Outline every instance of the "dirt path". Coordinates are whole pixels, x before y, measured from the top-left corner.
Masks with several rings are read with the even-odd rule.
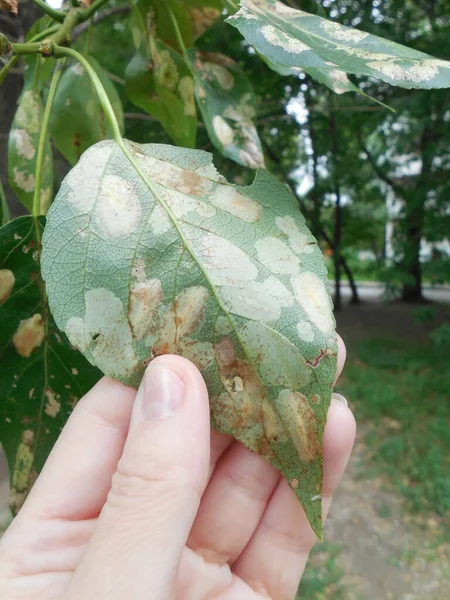
[[[367,451],[362,440],[365,427],[361,427],[350,464],[336,495],[326,528],[326,540],[341,546],[338,562],[345,573],[342,583],[347,589],[345,600],[439,600],[450,597],[450,543],[443,543],[438,521],[431,519],[421,524],[404,510],[401,498],[391,491],[386,491],[386,483],[379,479],[361,479],[361,460]]]

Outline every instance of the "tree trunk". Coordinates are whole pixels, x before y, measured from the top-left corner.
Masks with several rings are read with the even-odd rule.
[[[403,270],[410,276],[410,281],[404,283],[401,298],[404,302],[415,303],[425,302],[422,292],[422,268],[420,258],[421,241],[423,228],[424,214],[424,209],[422,201],[422,205],[415,207],[411,210],[406,209],[405,222],[404,258],[402,262]]]
[[[335,310],[340,310],[341,306],[341,249],[342,214],[341,207],[340,187],[337,184],[335,193],[336,193],[335,221],[334,226],[334,245],[333,258],[334,264],[335,286],[334,304]]]

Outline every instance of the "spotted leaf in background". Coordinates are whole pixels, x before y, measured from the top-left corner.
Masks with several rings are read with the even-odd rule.
[[[450,86],[450,62],[437,59],[393,42],[287,6],[276,0],[242,0],[240,10],[227,21],[239,30],[248,42],[254,46],[256,50],[273,62],[289,67],[335,69],[350,73],[372,76],[397,86],[408,88],[440,88]]]
[[[238,163],[251,168],[264,168],[264,159],[260,140],[255,126],[256,106],[256,98],[248,78],[234,61],[224,55],[216,53],[203,53],[191,51],[190,56],[195,79],[195,94],[210,138],[216,148],[224,155]]]
[[[171,12],[177,23],[178,29],[185,47],[191,47],[194,40],[192,26],[185,2],[181,2],[178,0],[135,0],[132,4],[132,11],[130,16],[132,33],[134,44],[138,50],[144,42],[146,44],[151,37],[155,37],[161,40],[177,52],[182,53],[182,48],[171,16]]]
[[[36,164],[38,147],[41,126],[44,110],[40,94],[36,88],[32,87],[25,90],[20,97],[17,110],[10,130],[8,144],[8,172],[10,185],[20,202],[31,212],[35,187]],[[44,157],[42,171],[40,201],[40,213],[45,214],[52,200],[53,186],[53,158],[49,139],[45,138]]]
[[[90,79],[83,66],[78,62],[70,65],[63,74],[59,83],[51,113],[49,126],[51,135],[58,149],[71,165],[75,164],[83,152],[90,146],[101,140],[112,137],[111,130]],[[90,57],[85,57],[97,74],[111,102],[121,131],[124,129],[123,111],[120,99],[114,85],[110,80],[106,72],[95,59]]]
[[[39,266],[39,241],[44,225],[44,217],[36,220],[26,215],[15,220],[0,228],[0,354],[2,381],[0,389],[0,441],[6,454],[11,474],[11,505],[15,513],[19,509],[51,450],[69,414],[78,400],[99,378],[100,374],[68,342],[66,336],[58,331],[49,312]]]
[[[197,122],[194,92],[194,83],[191,71],[183,58],[168,46],[159,41],[152,38],[148,44],[143,44],[126,69],[125,79],[127,95],[133,103],[158,119],[174,142],[182,146],[189,147],[195,147]]]
[[[218,430],[229,433],[268,460],[283,473],[302,504],[316,533],[321,536],[322,437],[336,366],[337,347],[331,301],[322,255],[297,208],[297,204],[287,187],[265,171],[258,171],[253,185],[243,188],[232,186],[215,170],[208,153],[162,145],[127,143],[129,158],[117,144],[107,141],[90,148],[65,179],[49,213],[43,240],[43,272],[52,313],[58,326],[84,355],[107,375],[137,387],[147,364],[157,355],[176,352],[193,361],[202,372],[210,393],[212,422]]]

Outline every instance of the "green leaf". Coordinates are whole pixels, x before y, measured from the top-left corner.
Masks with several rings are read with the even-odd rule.
[[[210,138],[216,148],[224,155],[238,163],[251,168],[264,168],[264,158],[260,140],[254,123],[256,99],[251,84],[247,77],[233,60],[221,54],[213,53],[204,54],[191,50],[190,54],[195,81],[195,94],[206,127]]]
[[[78,161],[82,153],[90,146],[101,140],[112,137],[112,133],[97,96],[89,77],[82,65],[77,62],[68,67],[62,76],[58,86],[51,114],[49,126],[51,135],[58,149],[72,165]],[[123,111],[120,99],[114,85],[110,80],[106,72],[93,57],[86,57],[98,76],[112,104],[121,132],[124,128]]]
[[[34,88],[28,88],[21,95],[9,135],[8,148],[8,171],[10,185],[20,202],[31,212],[33,205],[33,198],[35,186],[35,178],[37,154],[41,124],[43,117],[44,110],[39,92]],[[40,207],[40,213],[45,214],[52,200],[53,190],[53,160],[51,147],[48,137],[45,142]]]
[[[11,476],[11,503],[14,511],[18,510],[46,459],[75,403],[98,379],[100,375],[56,328],[47,306],[44,286],[39,271],[39,241],[45,220],[42,216],[38,221],[27,215],[15,220],[0,228],[0,349],[2,381],[0,388],[0,440],[8,460]]]
[[[55,59],[49,57],[45,58],[38,54],[23,55],[24,69],[24,90],[32,86],[40,92],[47,82],[48,84],[55,66]],[[26,36],[26,42],[30,41],[33,37],[41,33],[55,23],[50,17],[45,16],[38,19],[30,28]]]
[[[322,436],[336,367],[337,346],[332,309],[323,257],[287,187],[265,171],[258,171],[253,185],[243,188],[232,186],[214,169],[209,153],[162,145],[124,143],[123,149],[109,140],[89,149],[66,178],[50,210],[43,240],[43,272],[54,320],[86,357],[107,375],[137,387],[148,362],[159,354],[178,353],[193,361],[202,372],[210,392],[212,421],[217,430],[232,434],[283,472],[304,507],[315,532],[321,537]]]
[[[176,31],[171,16],[171,11],[175,18],[185,47],[191,47],[194,41],[191,22],[184,3],[176,0],[138,0],[133,3],[133,9],[131,15],[131,28],[134,44],[138,50],[143,43],[148,44],[150,38],[155,37],[161,40],[171,47],[175,50],[181,53],[183,49],[180,45]]]
[[[0,226],[1,226],[7,223],[10,219],[9,209],[4,191],[3,185],[2,184],[0,180]]]
[[[242,0],[239,12],[228,18],[228,22],[237,28],[245,38],[259,52],[273,62],[289,67],[341,70],[350,73],[372,76],[397,86],[408,88],[441,88],[450,86],[450,62],[436,59],[428,55],[384,39],[287,6],[276,0]]]
[[[220,18],[223,8],[223,4],[222,0],[185,0],[184,4],[191,18],[193,31],[194,40],[198,38]]]
[[[190,70],[183,58],[168,46],[157,40],[152,40],[147,48],[144,43],[126,68],[125,79],[125,87],[127,95],[133,103],[158,119],[174,142],[182,146],[189,147],[195,147],[197,122],[194,92],[194,81]]]

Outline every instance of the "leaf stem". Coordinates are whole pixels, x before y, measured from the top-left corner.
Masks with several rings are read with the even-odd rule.
[[[89,7],[83,10],[79,11],[80,19],[81,22],[87,21],[92,15],[96,12],[105,4],[110,0],[95,0]]]
[[[179,45],[184,57],[186,58],[187,54],[187,52],[181,33],[178,23],[174,14],[172,10],[169,5],[168,10],[168,11]]]
[[[46,103],[40,131],[39,139],[36,158],[35,185],[33,199],[32,213],[34,217],[45,213],[44,207],[41,207],[41,193],[42,175],[44,163],[45,146],[49,121],[52,107],[54,100],[58,84],[62,74],[64,64],[56,64],[52,78]]]
[[[55,9],[50,6],[43,0],[33,0],[33,3],[39,7],[49,16],[54,20],[61,23],[63,22],[66,16],[66,12],[59,10]]]
[[[97,94],[101,105],[107,119],[111,127],[114,139],[119,145],[123,146],[123,140],[117,120],[117,119],[110,101],[98,76],[86,58],[76,51],[70,48],[54,45],[53,50],[53,56],[57,58],[66,57],[74,58],[76,60],[81,63],[86,70]]]
[[[0,86],[8,73],[14,66],[17,62],[18,60],[18,56],[16,55],[12,57],[9,60],[3,67],[0,71]]]

